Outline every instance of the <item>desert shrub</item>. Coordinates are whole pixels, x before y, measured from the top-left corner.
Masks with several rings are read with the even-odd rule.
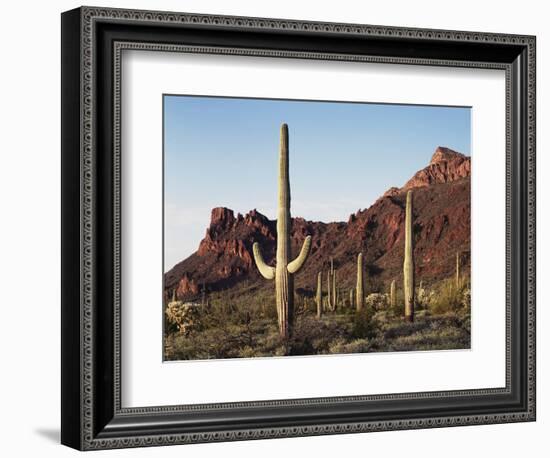
[[[256,299],[256,303],[261,311],[262,317],[270,319],[276,322],[278,318],[276,305],[274,296],[272,291],[266,291]]]
[[[431,291],[424,287],[418,287],[416,291],[416,305],[419,309],[423,308],[424,309],[428,307],[430,299],[430,295]]]
[[[332,341],[345,336],[344,328],[335,320],[318,320],[311,316],[303,316],[296,320],[294,327],[293,335],[289,343],[289,354],[294,355],[300,355],[323,354],[329,352],[329,346]]]
[[[403,289],[398,287],[397,289],[396,287],[396,301],[395,305],[392,309],[394,315],[398,317],[400,317],[404,316],[405,312],[404,297]]]
[[[461,317],[461,321],[460,325],[469,335],[471,332],[471,318],[469,313],[468,313]]]
[[[329,348],[329,353],[334,354],[364,353],[368,352],[372,346],[371,342],[367,339],[356,339],[349,342],[343,339],[339,339],[331,344]]]
[[[222,353],[217,346],[217,338],[216,333],[208,329],[194,335],[187,336],[177,333],[166,336],[165,358],[169,360],[207,359],[215,358]]]
[[[201,329],[203,324],[201,320],[204,314],[201,306],[193,303],[184,303],[181,301],[172,301],[167,305],[165,312],[166,318],[168,323],[176,327],[179,332],[186,335],[193,330]]]
[[[470,309],[471,301],[471,291],[469,287],[464,287],[462,293],[461,303],[462,307],[469,310]]]
[[[376,336],[378,328],[378,323],[373,317],[374,311],[372,308],[368,308],[361,311],[357,311],[353,317],[352,322],[351,337],[355,339],[365,338],[370,339]]]
[[[430,326],[430,322],[425,318],[417,319],[413,322],[405,321],[401,318],[387,322],[382,322],[379,326],[385,341],[390,341],[399,337],[411,335],[422,331]]]
[[[423,332],[405,336],[398,337],[388,344],[391,351],[414,351],[438,349],[439,350],[446,349],[469,348],[469,336],[465,336],[460,329],[449,327],[436,330],[428,329]]]
[[[387,294],[379,293],[370,293],[365,299],[365,306],[374,310],[377,311],[386,309],[389,303],[389,297]]]
[[[416,308],[414,314],[414,319],[417,320],[425,317],[430,316],[430,314],[428,310],[424,309],[420,309]]]
[[[246,346],[242,348],[241,348],[238,353],[238,357],[244,358],[248,358],[262,356],[259,352],[258,354],[258,349],[250,347],[251,346]]]
[[[457,288],[454,277],[442,281],[438,286],[434,295],[430,299],[429,307],[430,311],[436,314],[442,314],[448,312],[457,311],[462,306],[463,296],[462,298],[463,291],[461,287]]]
[[[387,322],[393,319],[395,319],[391,310],[382,310],[374,313],[373,319],[377,321],[380,327],[381,323]]]
[[[275,304],[275,300],[272,292],[264,289],[259,289],[256,287],[244,287],[238,289],[216,292],[209,295],[208,300],[212,309],[211,313],[215,314],[222,311],[226,314],[225,319],[232,320],[239,320],[234,314],[240,311],[248,311],[253,318],[264,318],[277,319],[277,314]]]
[[[381,324],[381,331],[382,335],[377,338],[375,342],[371,342],[371,351],[414,351],[444,349],[455,349],[470,348],[469,316],[460,316],[456,313],[450,312],[443,315],[430,316],[421,311],[416,315],[414,323],[395,320]]]
[[[197,332],[192,332],[187,335],[177,333],[166,336],[165,357],[171,360],[232,358],[259,356],[270,356],[278,353],[281,345],[277,327],[270,323],[258,322],[245,325],[240,325],[229,323],[222,325],[209,327]]]
[[[169,306],[166,306],[163,317],[164,323],[164,334],[167,335],[179,332],[177,324],[170,318],[168,318],[167,311],[167,307]]]

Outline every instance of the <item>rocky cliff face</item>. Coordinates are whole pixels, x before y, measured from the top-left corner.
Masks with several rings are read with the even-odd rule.
[[[401,281],[404,244],[405,195],[408,189],[414,189],[416,278],[427,283],[453,275],[456,253],[460,252],[465,272],[469,266],[470,240],[470,158],[447,148],[437,147],[428,166],[417,172],[402,188],[392,187],[369,208],[350,215],[347,222],[315,222],[293,217],[291,237],[293,256],[297,253],[305,237],[312,234],[312,247],[310,257],[295,281],[298,293],[313,294],[318,272],[326,269],[331,257],[338,272],[339,285],[344,288],[352,288],[355,282],[356,254],[363,251],[371,289],[384,289],[394,279]],[[193,299],[204,289],[210,291],[231,288],[246,280],[264,287],[253,261],[252,244],[259,241],[267,262],[274,261],[276,242],[276,223],[254,209],[243,216],[227,208],[219,207],[212,210],[210,225],[196,252],[175,266],[165,274],[165,293],[167,298],[175,288],[178,298]]]
[[[405,185],[402,189],[406,190],[418,187],[428,186],[438,183],[444,183],[456,181],[470,176],[470,169],[471,163],[470,158],[462,154],[447,148],[439,146],[435,151],[428,166],[415,174]]]

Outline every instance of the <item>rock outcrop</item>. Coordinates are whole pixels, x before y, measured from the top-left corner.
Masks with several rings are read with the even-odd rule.
[[[425,168],[417,172],[401,189],[402,191],[417,187],[429,186],[438,183],[444,183],[456,181],[470,176],[470,172],[471,162],[470,158],[462,154],[447,148],[439,146],[435,151],[432,157],[429,165]]]

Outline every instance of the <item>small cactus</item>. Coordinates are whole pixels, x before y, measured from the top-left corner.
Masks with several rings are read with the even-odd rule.
[[[277,232],[276,267],[267,265],[261,253],[259,244],[255,242],[253,246],[254,259],[258,269],[262,276],[269,280],[275,279],[276,301],[278,316],[279,331],[281,336],[287,340],[291,335],[294,313],[294,286],[293,277],[302,267],[308,258],[311,245],[311,236],[307,236],[298,257],[289,263],[290,253],[290,228],[291,224],[290,205],[291,200],[289,174],[289,167],[288,128],[287,124],[282,124],[280,134],[278,199]]]
[[[354,304],[354,293],[355,293],[353,288],[352,287],[349,291],[349,304],[350,308],[353,308]]]
[[[456,288],[457,290],[460,289],[460,256],[458,251],[456,254],[456,274],[455,272],[456,280]]]
[[[414,252],[414,245],[412,229],[413,227],[413,195],[411,190],[407,191],[406,204],[405,229],[405,246],[403,270],[404,272],[404,288],[405,310],[405,319],[408,321],[414,321],[415,295],[414,277],[415,273]]]
[[[395,308],[396,306],[396,281],[394,280],[392,280],[390,287],[390,306],[391,308]]]
[[[321,318],[323,309],[322,298],[322,274],[323,273],[319,272],[317,278],[317,288],[316,295],[317,315],[317,319]]]
[[[363,254],[359,253],[357,257],[357,273],[356,296],[356,311],[362,311],[364,304],[364,291],[363,287],[364,281],[363,256]]]
[[[329,269],[327,273],[327,285],[328,305],[328,309],[333,312],[336,308],[336,277],[334,267],[333,259],[331,256],[330,261],[330,265]]]

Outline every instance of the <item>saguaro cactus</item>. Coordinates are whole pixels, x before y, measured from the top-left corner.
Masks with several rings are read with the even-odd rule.
[[[456,254],[456,289],[458,290],[460,287],[460,256],[458,251]]]
[[[290,204],[291,200],[289,174],[289,140],[287,124],[282,124],[280,134],[279,169],[278,192],[277,234],[276,267],[268,266],[264,260],[257,242],[253,246],[253,251],[255,262],[259,271],[263,277],[269,280],[275,279],[276,302],[280,335],[287,340],[290,336],[292,331],[294,308],[294,294],[293,275],[299,271],[307,260],[311,245],[311,236],[307,236],[297,258],[290,262],[290,233],[291,223]]]
[[[338,300],[338,296],[336,284],[336,272],[334,269],[332,276],[332,300],[333,310],[335,311],[337,307]]]
[[[413,236],[412,232],[413,222],[413,195],[411,190],[407,191],[406,204],[405,229],[405,245],[403,271],[404,273],[404,288],[405,310],[405,319],[409,321],[414,321],[415,296],[414,277],[415,273],[414,254]]]
[[[322,314],[322,310],[323,306],[322,301],[322,274],[323,273],[319,272],[317,278],[317,287],[316,296],[317,314],[317,318],[321,318]]]
[[[327,274],[327,310],[331,311],[332,309],[332,274],[330,268]]]
[[[329,270],[327,274],[327,284],[328,306],[329,311],[335,311],[337,306],[337,295],[336,276],[336,272],[334,266],[333,258],[331,256],[330,261],[330,265]]]
[[[362,311],[364,304],[364,292],[363,285],[364,281],[363,258],[363,254],[359,252],[357,259],[357,273],[356,296],[356,311]]]
[[[349,291],[349,305],[351,309],[354,305],[354,290],[352,287]]]
[[[391,308],[395,308],[396,304],[396,281],[394,280],[392,280],[390,287],[390,304]]]

